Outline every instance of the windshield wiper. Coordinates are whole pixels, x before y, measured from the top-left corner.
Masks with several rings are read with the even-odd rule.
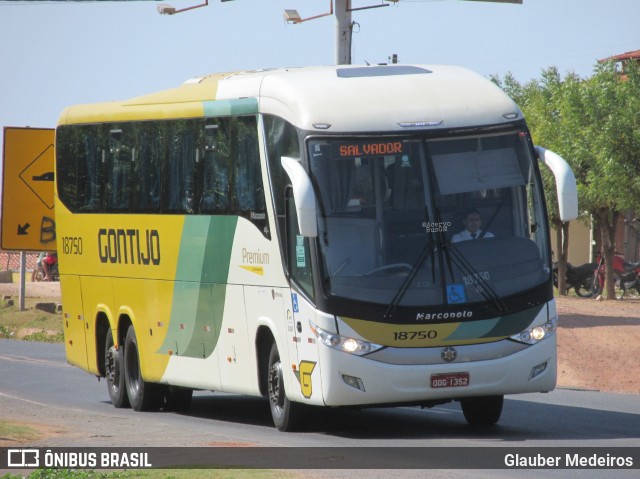
[[[508,307],[506,304],[491,286],[456,247],[451,241],[445,244],[444,250],[447,255],[448,259],[452,261],[464,274],[471,278],[476,289],[486,300],[492,302],[498,311],[504,313],[508,311]]]
[[[386,310],[384,314],[384,319],[391,319],[395,313],[400,302],[420,269],[430,254],[433,258],[434,248],[433,249],[434,242],[430,239],[425,246],[412,266],[412,268],[407,277],[400,286]],[[431,271],[435,271],[433,267]]]

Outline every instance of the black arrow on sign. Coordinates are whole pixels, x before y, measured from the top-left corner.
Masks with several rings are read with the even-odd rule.
[[[18,225],[18,230],[17,234],[20,235],[28,235],[27,230],[30,226],[29,222],[28,224],[27,222],[24,226],[20,225]]]

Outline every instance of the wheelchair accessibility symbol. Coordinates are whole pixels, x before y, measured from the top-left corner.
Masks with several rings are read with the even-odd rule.
[[[450,285],[447,285],[447,300],[448,304],[455,304],[466,303],[466,296],[463,284],[454,284]]]

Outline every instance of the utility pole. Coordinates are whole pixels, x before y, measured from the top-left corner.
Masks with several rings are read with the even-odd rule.
[[[347,8],[350,3],[349,0],[335,0],[335,5],[334,9],[335,17],[335,65],[347,65],[351,64],[352,36],[352,17],[351,10]]]
[[[352,12],[362,10],[384,7],[389,6],[389,4],[396,4],[401,0],[384,0],[386,3],[364,6],[352,8],[352,0],[330,0],[329,12],[322,14],[306,18],[302,18],[297,10],[289,9],[285,10],[284,19],[287,23],[297,24],[323,17],[330,15],[335,15],[335,50],[334,57],[336,65],[349,65],[352,61],[351,53],[352,49],[352,37],[353,29]],[[524,0],[464,0],[467,1],[476,1],[498,3],[507,3],[522,4]]]

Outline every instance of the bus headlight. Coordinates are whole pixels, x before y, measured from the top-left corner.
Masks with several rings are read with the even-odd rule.
[[[557,330],[557,318],[554,318],[543,325],[533,327],[512,336],[510,339],[531,345],[535,344],[547,338]]]
[[[312,330],[316,336],[319,342],[329,347],[348,353],[360,356],[373,352],[383,347],[384,346],[372,343],[367,341],[343,336],[323,330],[311,321],[309,323]]]

